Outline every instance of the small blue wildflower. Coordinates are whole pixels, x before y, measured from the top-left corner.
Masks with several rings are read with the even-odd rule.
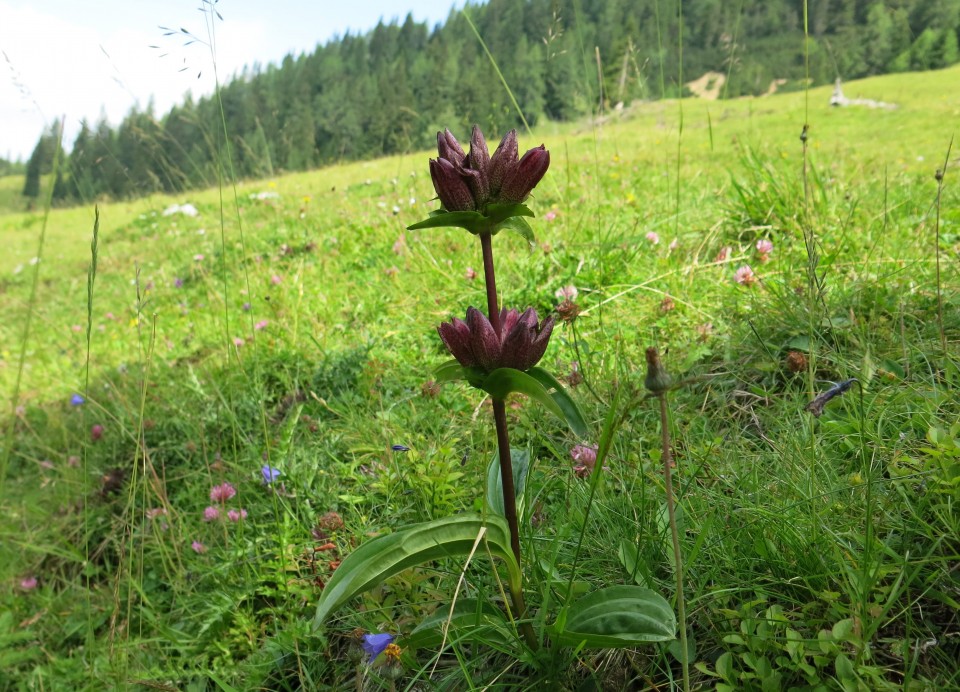
[[[269,465],[264,465],[261,469],[264,484],[270,484],[277,480],[281,473],[281,471]]]
[[[395,637],[391,634],[387,633],[379,633],[375,634],[365,634],[363,637],[363,643],[362,647],[365,653],[369,654],[368,664],[372,664],[380,653],[384,651],[388,645],[392,643]]]
[[[392,446],[392,450],[396,452],[405,452],[410,451],[410,448],[404,445],[400,444],[396,444]]]
[[[77,393],[74,393],[71,398],[70,402],[72,406],[79,406],[85,403],[85,400],[83,396]]]

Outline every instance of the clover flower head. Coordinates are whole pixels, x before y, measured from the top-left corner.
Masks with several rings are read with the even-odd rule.
[[[597,458],[598,447],[594,445],[587,445],[577,444],[570,450],[571,457],[574,463],[573,470],[576,476],[581,479],[587,478],[593,471],[595,467]]]
[[[25,591],[30,591],[36,588],[38,584],[38,580],[33,576],[29,576],[24,578],[20,582],[20,588]]]
[[[227,514],[228,519],[232,522],[238,522],[243,519],[246,519],[247,515],[247,511],[242,508],[239,511],[234,509],[229,510]]]
[[[654,245],[658,244],[660,241],[660,237],[656,232],[650,231],[645,236],[647,241]]]
[[[191,543],[191,547],[194,552],[201,554],[207,552],[206,546],[202,543],[195,540]]]
[[[220,515],[220,510],[215,506],[208,506],[204,509],[203,516],[203,521],[208,522],[214,521],[218,519]]]
[[[226,482],[212,487],[210,493],[210,498],[212,502],[224,503],[234,497],[237,491],[233,485]]]
[[[573,461],[587,465],[592,468],[596,461],[598,449],[597,445],[590,445],[576,444],[571,450],[571,457]]]
[[[737,269],[734,275],[734,281],[739,284],[744,286],[751,287],[759,280],[749,265],[743,265]]]
[[[756,244],[756,251],[762,255],[770,254],[774,248],[773,242],[768,239],[759,239]]]

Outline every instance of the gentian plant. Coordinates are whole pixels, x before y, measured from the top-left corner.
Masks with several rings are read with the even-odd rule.
[[[555,377],[537,365],[546,351],[554,326],[553,315],[541,320],[533,307],[522,310],[499,306],[492,242],[501,230],[514,231],[533,244],[533,231],[526,219],[535,216],[524,202],[549,169],[550,154],[542,144],[519,157],[516,130],[508,131],[491,157],[480,128],[474,126],[468,153],[448,130],[437,134],[438,158],[429,160],[430,174],[442,208],[407,230],[458,226],[478,237],[481,246],[486,294],[486,314],[476,307],[469,307],[463,320],[455,318],[438,326],[439,337],[454,358],[438,367],[434,375],[438,383],[461,380],[491,396],[497,451],[487,471],[486,511],[481,514],[462,514],[408,527],[366,542],[344,559],[320,596],[314,625],[319,627],[334,610],[353,597],[406,568],[435,559],[462,556],[470,560],[479,550],[503,561],[512,605],[506,621],[498,608],[464,598],[448,609],[443,608],[413,631],[408,639],[422,645],[444,641],[432,635],[456,625],[462,638],[470,628],[506,635],[519,631],[530,650],[536,650],[546,641],[579,647],[632,647],[641,643],[675,639],[676,619],[669,603],[653,591],[637,586],[609,586],[572,601],[570,591],[554,621],[538,634],[532,624],[548,622],[544,613],[532,618],[524,599],[524,577],[518,507],[530,466],[529,453],[510,447],[505,402],[510,393],[522,393],[564,421],[579,438],[588,438],[590,430],[578,406]],[[594,466],[591,498],[609,448],[613,425],[603,430],[598,461]]]

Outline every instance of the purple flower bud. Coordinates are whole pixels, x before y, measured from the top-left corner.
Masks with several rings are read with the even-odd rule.
[[[525,200],[534,187],[538,184],[545,174],[549,166],[550,158],[549,152],[542,146],[527,151],[514,168],[506,172],[499,195],[500,201],[505,202],[519,203]]]
[[[474,210],[476,207],[471,189],[453,163],[446,159],[442,158],[436,160],[430,160],[429,165],[434,187],[443,206],[448,211],[463,211]]]
[[[463,172],[472,191],[477,208],[481,208],[489,200],[490,194],[489,169],[490,165],[490,157],[484,136],[478,125],[474,125],[472,133],[470,153],[467,158],[468,166],[463,168]]]
[[[474,356],[471,343],[471,331],[467,324],[455,317],[451,323],[441,323],[438,328],[439,335],[450,353],[463,367],[470,367],[478,364]]]
[[[504,136],[490,160],[489,175],[490,195],[495,198],[499,195],[506,174],[512,171],[518,165],[518,146],[516,129],[512,129]]]
[[[493,327],[486,316],[475,308],[469,307],[466,314],[467,324],[470,328],[473,353],[479,365],[489,372],[500,367],[501,342]]]
[[[437,135],[439,157],[457,165],[462,163],[467,156],[455,136],[446,128],[443,133],[438,132]]]
[[[400,444],[395,444],[390,448],[396,452],[405,452],[410,451],[410,447]]]
[[[516,320],[510,331],[504,331],[504,336],[502,354],[504,365],[521,370],[526,370],[538,363],[543,356],[548,345],[555,319],[551,315],[539,326],[537,313],[532,307],[519,316]]]

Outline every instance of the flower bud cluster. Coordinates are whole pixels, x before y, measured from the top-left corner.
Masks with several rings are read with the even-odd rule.
[[[535,309],[529,308],[521,314],[515,309],[500,311],[501,333],[497,334],[486,315],[471,306],[466,312],[466,322],[455,318],[449,323],[439,324],[438,333],[449,351],[463,367],[479,366],[488,373],[503,367],[526,370],[538,363],[545,353],[554,324],[553,316],[548,317],[540,323]]]
[[[465,153],[455,136],[447,129],[437,135],[439,157],[430,161],[429,166],[435,190],[445,210],[449,212],[462,211],[484,211],[488,203],[522,203],[544,176],[549,166],[550,155],[543,145],[527,151],[522,158],[518,158],[517,130],[511,130],[504,136],[494,154],[490,156],[484,136],[479,127],[475,125],[472,132],[469,154]]]

